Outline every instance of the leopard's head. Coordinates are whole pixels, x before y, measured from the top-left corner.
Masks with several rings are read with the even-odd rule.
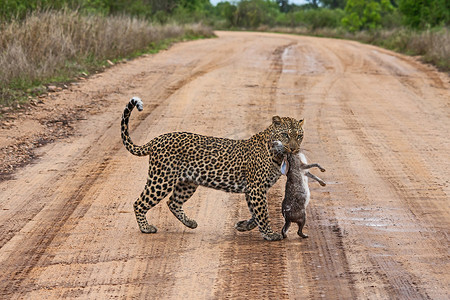
[[[289,153],[297,154],[300,150],[300,146],[303,139],[304,132],[302,127],[304,123],[303,119],[298,121],[293,118],[288,117],[284,117],[274,116],[272,119],[272,128],[271,137],[272,147],[273,151],[277,154],[282,155]]]

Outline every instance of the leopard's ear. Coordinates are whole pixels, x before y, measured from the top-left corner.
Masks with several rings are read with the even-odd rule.
[[[299,120],[299,126],[303,126],[304,124],[304,119],[300,119],[302,120]]]
[[[272,121],[274,125],[281,125],[282,122],[280,117],[278,116],[273,116]]]

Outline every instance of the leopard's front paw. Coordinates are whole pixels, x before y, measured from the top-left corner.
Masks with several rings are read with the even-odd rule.
[[[256,228],[257,225],[256,222],[252,219],[248,220],[246,220],[240,221],[235,224],[235,228],[239,231],[241,232],[248,231],[252,230],[252,229]]]
[[[157,228],[155,226],[147,224],[139,224],[140,231],[143,233],[147,233],[145,234],[151,233],[155,233],[157,232]]]
[[[284,239],[282,238],[284,237],[280,234],[275,232],[270,232],[272,233],[263,234],[263,238],[266,240],[271,241],[276,241]]]
[[[185,226],[187,226],[189,228],[193,229],[197,228],[198,225],[196,221],[191,219],[188,219],[183,222]]]

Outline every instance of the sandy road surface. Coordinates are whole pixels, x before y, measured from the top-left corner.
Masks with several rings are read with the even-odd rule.
[[[60,92],[0,131],[0,141],[4,147],[35,136],[47,128],[42,120],[48,118],[72,128],[72,135],[34,150],[38,158],[0,183],[0,299],[88,298],[93,299],[240,299],[450,299],[449,250],[450,108],[449,78],[409,58],[377,48],[348,41],[256,33],[218,33],[219,38],[178,44],[167,51],[113,67],[103,74],[92,77],[70,91]],[[311,238],[300,240],[293,225],[285,241],[265,242],[257,230],[241,234],[233,228],[234,223],[249,216],[243,196],[202,188],[185,204],[185,211],[200,224],[196,230],[187,229],[173,217],[163,202],[146,215],[159,230],[157,234],[146,235],[139,232],[131,206],[145,185],[147,160],[130,155],[121,144],[119,126],[121,113],[129,97],[139,95],[146,103],[143,113],[134,111],[131,118],[131,136],[136,143],[143,143],[162,133],[181,130],[238,139],[245,138],[268,127],[274,114],[306,119],[304,147],[310,161],[318,162],[328,170],[320,176],[329,184],[323,188],[311,182],[312,194],[305,231]],[[285,182],[283,178],[271,190],[269,197],[272,227],[279,232],[283,224],[280,208]],[[53,118],[64,115],[69,121]]]

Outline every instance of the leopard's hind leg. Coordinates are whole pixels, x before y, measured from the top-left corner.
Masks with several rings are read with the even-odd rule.
[[[198,185],[188,181],[179,181],[175,186],[174,191],[167,203],[169,208],[176,218],[182,222],[186,226],[192,229],[197,228],[197,222],[194,220],[187,217],[182,207],[182,206],[194,193],[197,189]]]
[[[160,183],[162,180],[150,174],[143,192],[138,199],[134,204],[134,210],[139,228],[143,233],[156,233],[157,229],[155,226],[149,224],[145,216],[149,209],[150,209],[160,202],[163,199],[171,192],[173,188],[173,184],[174,180],[168,181],[170,182]]]
[[[257,224],[255,219],[254,216],[253,208],[249,200],[249,197],[246,193],[246,200],[251,214],[251,218],[247,220],[238,221],[235,225],[235,228],[239,231],[243,232],[244,231],[249,231],[257,227]]]

